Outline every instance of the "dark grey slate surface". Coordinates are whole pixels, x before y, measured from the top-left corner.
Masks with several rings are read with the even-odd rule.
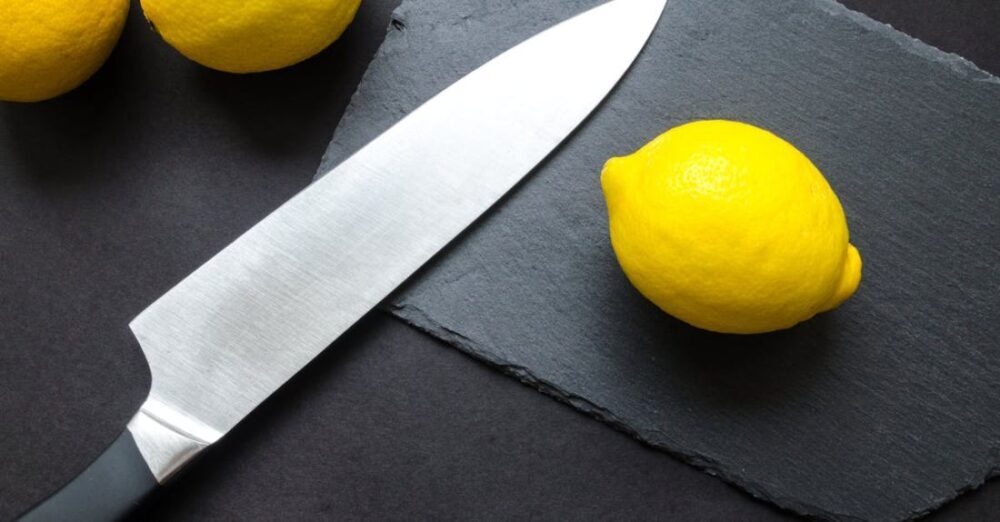
[[[1000,268],[1000,160],[1000,82],[960,58],[936,50],[827,0],[743,0],[736,2],[672,1],[651,43],[629,75],[594,117],[525,183],[400,293],[390,306],[397,316],[589,413],[783,507],[828,518],[889,520],[917,516],[996,475],[1000,462]],[[787,332],[755,337],[730,337],[699,332],[661,314],[627,285],[610,251],[598,175],[604,159],[632,151],[666,128],[694,119],[719,117],[745,120],[773,130],[796,144],[814,160],[840,195],[865,266],[862,288],[843,308]],[[405,1],[397,13],[396,29],[385,42],[334,136],[321,173],[443,87],[512,44],[599,1],[585,0],[486,2],[482,0]]]

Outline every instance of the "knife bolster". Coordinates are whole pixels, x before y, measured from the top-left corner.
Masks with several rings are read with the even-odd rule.
[[[132,434],[138,449],[153,475],[160,484],[164,484],[179,470],[219,438],[222,434],[179,412],[150,397],[146,401],[128,424],[128,429]]]
[[[220,437],[220,433],[166,406],[150,397],[128,424],[127,429],[82,473],[54,494],[20,516],[20,522],[50,522],[63,521],[100,522],[123,519],[131,513],[149,496],[203,450]]]

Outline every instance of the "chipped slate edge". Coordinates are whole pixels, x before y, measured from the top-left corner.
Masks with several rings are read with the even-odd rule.
[[[386,312],[410,326],[438,340],[457,348],[467,355],[537,391],[573,408],[579,412],[603,423],[631,437],[642,444],[667,454],[710,475],[718,478],[755,498],[792,513],[832,521],[864,522],[862,519],[845,514],[832,512],[819,507],[793,499],[770,494],[766,488],[738,474],[728,473],[710,456],[682,451],[674,447],[652,442],[644,433],[637,430],[609,410],[579,395],[566,391],[534,374],[526,367],[508,362],[481,348],[480,344],[433,319],[419,307],[403,304],[388,304],[384,307]]]
[[[611,411],[584,397],[564,390],[544,379],[537,376],[526,367],[508,362],[483,349],[481,344],[435,320],[421,308],[409,304],[397,303],[385,303],[383,311],[410,326],[440,341],[457,348],[470,357],[516,380],[525,385],[609,426],[658,451],[662,451],[683,462],[718,478],[755,498],[795,514],[826,520],[842,522],[861,522],[865,520],[848,514],[834,512],[813,504],[773,494],[768,488],[737,473],[729,473],[711,457],[697,452],[686,452],[664,443],[651,442],[650,432],[637,430]],[[992,460],[998,464],[988,465],[981,480],[958,489],[953,494],[936,499],[929,504],[908,513],[902,520],[914,520],[923,518],[961,495],[976,490],[989,480],[1000,475],[1000,447],[995,447],[991,452],[999,457]]]
[[[640,442],[674,457],[730,484],[757,499],[794,513],[826,520],[857,522],[860,518],[829,511],[813,504],[771,494],[767,488],[736,473],[728,473],[709,456],[681,451],[673,447],[651,442],[649,435],[639,432],[609,410],[581,396],[568,392],[533,374],[530,369],[504,361],[482,348],[480,344],[434,320],[424,311],[412,305],[389,301],[380,306],[385,312],[412,327],[458,349],[477,360],[524,384],[624,433]],[[873,19],[864,14],[850,9],[834,0],[811,0],[820,11],[834,17],[845,18],[888,39],[904,51],[947,67],[964,79],[1000,85],[1000,79],[961,56],[944,51],[906,34],[885,23]],[[952,494],[936,499],[932,502],[907,514],[904,520],[914,520],[924,517],[960,496],[977,489],[990,479],[1000,476],[1000,446],[993,451],[999,456],[985,469],[981,480],[958,489]],[[393,11],[385,40],[378,50],[372,62],[388,57],[398,38],[403,38],[405,16],[408,0]],[[345,112],[351,112],[372,71],[370,67],[365,72]],[[327,164],[334,159],[331,146],[324,152],[321,165]],[[315,180],[328,172],[322,170],[317,173]],[[340,127],[334,130],[334,141]]]
[[[357,109],[357,101],[363,88],[370,83],[370,77],[373,72],[371,64],[382,61],[390,54],[388,50],[395,39],[401,37],[406,28],[405,5],[407,1],[403,0],[400,5],[395,8],[390,15],[390,20],[386,28],[384,37],[361,77],[358,84],[333,132],[330,140],[322,155],[315,174],[312,181],[316,181],[336,168],[347,156],[335,157],[333,144],[337,138],[343,123],[347,120],[347,116]],[[389,129],[378,129],[376,136]],[[324,165],[330,166],[324,169]]]
[[[813,4],[821,11],[838,18],[845,18],[873,32],[878,33],[899,46],[902,50],[930,61],[939,63],[946,66],[963,77],[973,81],[991,83],[1000,85],[1000,79],[988,72],[981,69],[975,64],[962,56],[944,51],[898,30],[891,25],[875,20],[864,14],[850,9],[834,0],[813,0]]]

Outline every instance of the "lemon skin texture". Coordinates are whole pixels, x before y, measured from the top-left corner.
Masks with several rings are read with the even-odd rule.
[[[630,156],[609,159],[600,178],[608,207],[612,247],[627,278],[643,295],[667,313],[694,326],[719,333],[752,334],[785,329],[841,304],[854,293],[860,283],[862,262],[858,250],[850,244],[846,219],[840,202],[822,174],[804,154],[778,136],[748,124],[722,120],[708,120],[689,123],[669,130]]]
[[[279,69],[302,61],[318,53],[339,38],[353,20],[362,0],[142,0],[141,5],[146,17],[163,39],[185,56],[198,63],[211,68],[232,73],[249,73]]]
[[[20,102],[36,102],[56,97],[78,87],[95,73],[107,59],[121,35],[129,8],[129,0],[90,0],[83,2],[76,0],[0,0],[0,100]]]

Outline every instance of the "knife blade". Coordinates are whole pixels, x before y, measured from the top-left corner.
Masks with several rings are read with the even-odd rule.
[[[664,9],[667,0],[612,0],[543,32],[505,52],[453,84],[266,217],[139,314],[130,325],[151,368],[151,392],[120,437],[77,478],[23,516],[24,520],[104,520],[122,517],[229,430],[470,225],[555,149],[593,110],[622,77],[646,43]]]

